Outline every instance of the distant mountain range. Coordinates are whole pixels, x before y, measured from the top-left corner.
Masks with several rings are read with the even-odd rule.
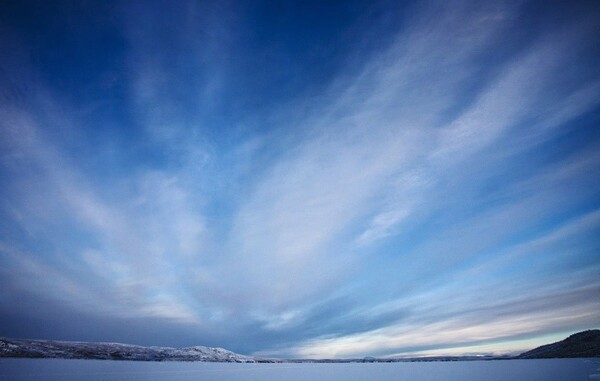
[[[160,347],[148,347],[116,343],[73,342],[65,341],[35,340],[0,338],[0,357],[43,358],[88,359],[153,361],[191,361],[214,362],[235,362],[239,363],[258,362],[374,362],[437,361],[461,361],[507,359],[519,359],[593,357],[600,357],[600,330],[589,330],[574,334],[562,341],[542,346],[514,357],[474,356],[450,356],[394,359],[388,358],[383,359],[369,357],[362,359],[330,360],[326,359],[318,360],[308,360],[296,359],[292,360],[266,359],[242,355],[220,348],[198,346],[182,348]]]
[[[73,342],[63,341],[33,340],[0,338],[0,357],[49,358],[84,359],[125,360],[152,361],[192,361],[215,362],[235,362],[239,363],[256,362],[254,357],[240,355],[224,349],[198,346],[183,348],[157,347],[148,347],[116,343]]]
[[[571,358],[600,357],[600,330],[587,330],[572,335],[561,341],[541,346],[532,350],[521,354],[518,358],[526,359],[541,358]]]

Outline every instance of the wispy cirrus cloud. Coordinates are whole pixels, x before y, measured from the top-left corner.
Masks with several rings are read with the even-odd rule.
[[[598,267],[598,142],[592,127],[600,93],[598,73],[590,66],[595,16],[579,14],[553,30],[544,25],[528,30],[521,23],[526,11],[521,3],[503,2],[495,4],[411,4],[386,46],[356,48],[354,65],[340,68],[327,84],[311,84],[308,96],[270,97],[265,107],[257,107],[251,89],[239,89],[233,79],[247,77],[254,64],[240,52],[246,42],[244,18],[231,6],[199,8],[190,3],[181,9],[149,7],[120,31],[126,46],[118,106],[94,106],[63,97],[55,86],[36,77],[36,66],[18,69],[31,91],[22,99],[7,90],[0,106],[1,177],[5,179],[2,234],[3,287],[37,296],[54,309],[61,303],[112,320],[153,318],[163,323],[166,331],[194,327],[188,341],[220,340],[219,345],[246,352],[313,357],[383,355],[492,346],[592,326],[600,321],[596,299]],[[134,5],[117,11],[122,18],[139,9]],[[106,127],[106,132],[94,130],[93,118]],[[14,72],[17,65],[5,63],[5,72]],[[100,90],[98,98],[115,96]]]

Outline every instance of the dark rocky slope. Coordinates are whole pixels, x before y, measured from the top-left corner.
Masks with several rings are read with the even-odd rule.
[[[573,358],[600,357],[600,330],[587,330],[572,335],[564,340],[550,344],[544,345],[519,355],[518,358],[528,359],[543,358]]]

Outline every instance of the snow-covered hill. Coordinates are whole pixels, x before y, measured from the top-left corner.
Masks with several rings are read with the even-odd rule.
[[[34,340],[0,338],[0,357],[58,358],[83,359],[137,360],[142,361],[194,361],[217,362],[257,362],[256,358],[237,354],[222,348],[215,348],[198,346],[183,348],[159,347],[148,347],[116,343],[104,343]]]

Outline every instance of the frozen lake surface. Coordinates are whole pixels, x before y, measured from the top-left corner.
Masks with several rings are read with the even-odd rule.
[[[542,381],[551,380],[555,381],[600,380],[600,359],[569,359],[436,362],[314,364],[256,364],[181,362],[146,362],[48,359],[0,359],[0,380],[49,380],[180,380],[227,381],[232,380],[255,381],[280,380],[293,381],[319,381],[342,380],[346,381],[379,380],[460,381],[465,380],[506,381]]]

